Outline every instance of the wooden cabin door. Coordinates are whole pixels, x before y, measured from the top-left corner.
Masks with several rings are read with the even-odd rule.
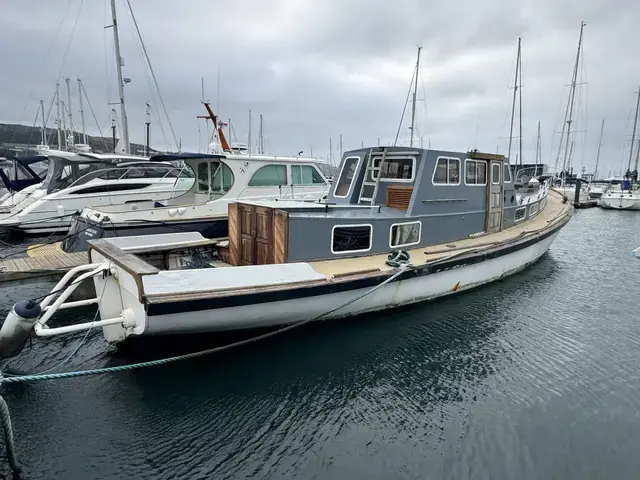
[[[239,205],[240,229],[240,247],[239,255],[240,265],[260,265],[273,263],[272,257],[273,247],[273,210],[269,208],[241,204]]]
[[[503,162],[499,161],[489,161],[489,180],[487,183],[487,190],[488,194],[487,203],[487,212],[485,229],[487,233],[494,233],[502,230],[503,218],[503,174]]]

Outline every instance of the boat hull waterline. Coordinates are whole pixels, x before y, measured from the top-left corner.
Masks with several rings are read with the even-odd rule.
[[[346,282],[334,283],[321,282],[314,285],[269,290],[263,293],[232,295],[220,298],[194,294],[192,300],[143,304],[136,299],[138,286],[134,277],[118,266],[117,276],[121,288],[113,284],[113,277],[95,278],[96,290],[122,294],[122,308],[119,300],[110,302],[105,298],[100,304],[102,318],[108,318],[128,312],[129,324],[136,326],[127,332],[121,325],[110,325],[103,328],[106,340],[113,344],[119,342],[129,335],[164,335],[224,331],[283,326],[321,315],[331,307],[341,305],[364,293],[394,274],[394,269],[376,277],[362,276]],[[466,291],[510,276],[533,264],[545,254],[570,216],[566,216],[545,231],[528,238],[487,251],[456,257],[433,266],[422,265],[401,275],[397,279],[354,303],[328,315],[322,319],[341,318],[423,302]],[[265,265],[275,271],[279,265]]]

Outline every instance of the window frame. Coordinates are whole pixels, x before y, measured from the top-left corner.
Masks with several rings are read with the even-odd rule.
[[[465,182],[464,180],[465,186],[487,186],[488,178],[488,171],[487,173],[488,168],[485,169],[485,182],[483,183],[467,183],[466,172],[467,162],[474,162],[476,165],[476,180],[477,178],[477,164],[479,163],[483,163],[487,168],[489,163],[485,160],[467,159],[466,158],[464,164]]]
[[[511,183],[513,179],[511,169],[509,164],[503,162],[503,174],[502,172],[503,178],[503,184],[506,183]],[[509,179],[508,181],[506,180],[504,175],[505,167],[509,173]]]
[[[254,171],[253,172],[247,183],[246,188],[261,188],[280,187],[289,185],[289,173],[286,164],[278,163],[266,163]],[[259,185],[251,185],[251,182],[257,173],[262,170],[268,167],[284,167],[285,176],[284,183],[277,184]]]
[[[373,239],[373,226],[370,222],[365,224],[341,224],[333,225],[331,232],[330,244],[331,252],[332,254],[337,255],[357,253],[364,253],[369,251],[372,249]],[[369,247],[366,249],[352,250],[338,251],[334,251],[334,239],[335,229],[340,228],[352,228],[355,227],[369,227]]]
[[[541,212],[545,210],[547,206],[547,198],[545,195],[539,202],[540,207],[539,208],[539,212]]]
[[[503,174],[502,169],[503,171],[502,165],[498,162],[491,162],[491,184],[494,185],[501,185],[501,181]],[[494,179],[493,172],[495,166],[499,167],[498,168],[498,174],[499,172],[497,183]]]
[[[529,206],[529,213],[528,218],[532,218],[536,216],[539,212],[539,204],[537,201]],[[534,209],[535,206],[535,211]]]
[[[350,156],[346,157],[342,163],[339,173],[335,181],[335,187],[332,195],[336,198],[346,198],[350,196],[355,182],[355,179],[359,170],[362,157],[356,156]],[[349,187],[345,195],[336,195],[336,192],[345,167],[347,164],[347,160],[351,159],[357,159],[353,177],[350,182]],[[333,237],[333,229],[332,231],[332,239]]]
[[[527,208],[526,206],[523,206],[516,208],[514,212],[514,223],[517,223],[522,221],[526,219],[527,217]],[[517,217],[517,212],[523,210],[525,211],[524,215],[519,219],[515,218]]]
[[[440,187],[459,186],[461,183],[461,176],[462,172],[461,171],[462,163],[460,158],[458,157],[438,156],[436,160],[432,175],[432,185],[435,186]],[[441,159],[447,159],[447,182],[445,183],[438,183],[434,182],[435,176],[438,166],[438,164]],[[454,160],[458,162],[459,171],[458,182],[456,183],[449,183],[449,160]]]
[[[410,246],[417,245],[421,242],[421,238],[422,222],[419,220],[415,221],[403,222],[394,223],[390,226],[389,231],[389,248],[400,248]],[[418,223],[419,224],[418,239],[416,242],[408,243],[404,244],[392,245],[393,233],[393,227],[397,226],[406,225],[410,225]]]
[[[416,156],[401,156],[397,156],[385,157],[383,162],[381,161],[379,165],[380,170],[372,172],[372,178],[375,182],[379,178],[379,182],[392,183],[412,183],[415,181],[416,171]],[[390,160],[407,160],[407,159],[412,161],[411,173],[411,177],[407,179],[398,178],[379,177],[381,170],[382,164]],[[382,160],[382,156],[380,156],[379,159]]]
[[[313,164],[308,164],[294,163],[289,165],[289,173],[291,181],[291,186],[304,187],[311,187],[321,185],[327,185],[327,181],[326,178],[318,168]],[[302,183],[298,184],[294,183],[293,176],[294,167],[297,167],[301,169],[305,167],[309,167],[321,176],[319,177],[323,180],[322,183],[313,183],[308,184]],[[300,173],[300,178],[302,178],[302,169]]]

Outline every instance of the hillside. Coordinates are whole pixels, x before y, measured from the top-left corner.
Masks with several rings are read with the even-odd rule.
[[[41,143],[41,128],[17,124],[4,124],[0,123],[0,157],[9,157],[18,154],[24,154],[30,151],[37,145]],[[87,135],[87,142],[95,153],[107,153],[113,151],[112,139],[109,137],[103,137]],[[57,131],[48,127],[46,131],[49,145],[55,148],[57,147]],[[131,148],[132,153],[137,152],[143,153],[144,149],[144,145],[132,143]],[[80,143],[81,139],[81,135],[75,132],[76,143]]]

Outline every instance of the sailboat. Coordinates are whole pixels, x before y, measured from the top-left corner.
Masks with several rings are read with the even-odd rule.
[[[605,209],[628,210],[640,210],[640,193],[638,181],[638,166],[640,158],[640,144],[637,148],[635,158],[634,170],[631,172],[631,164],[633,157],[640,106],[640,87],[637,96],[636,109],[635,114],[628,162],[627,171],[625,177],[630,183],[633,179],[632,186],[629,190],[624,188],[624,182],[620,186],[620,190],[611,186],[604,192],[600,199],[600,206]]]
[[[572,129],[576,88],[578,81],[578,74],[583,41],[583,33],[586,22],[581,22],[580,32],[576,57],[574,65],[570,90],[565,113],[565,117],[557,152],[556,161],[556,178],[554,182],[554,188],[570,200],[577,205],[588,201],[588,194],[586,182],[581,182],[581,189],[576,196],[576,186],[575,181],[577,177],[570,173],[570,168],[572,161],[574,142],[571,138],[571,134],[576,132]],[[561,156],[563,157],[562,168],[558,171],[559,162]]]

